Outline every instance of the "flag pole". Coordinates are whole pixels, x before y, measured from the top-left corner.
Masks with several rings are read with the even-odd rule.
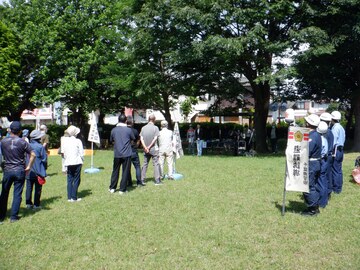
[[[91,142],[91,151],[92,149],[91,154],[91,168],[93,168],[93,159],[94,153],[93,146],[93,142]]]

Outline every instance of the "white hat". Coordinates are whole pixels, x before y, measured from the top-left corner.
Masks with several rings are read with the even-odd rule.
[[[331,113],[332,119],[336,120],[340,120],[341,118],[341,113],[338,111],[334,111]]]
[[[332,117],[330,113],[326,112],[322,113],[320,116],[320,120],[325,121],[329,121],[329,123],[332,119]]]
[[[317,126],[319,125],[320,121],[319,115],[318,117],[316,114],[310,114],[310,115],[305,117],[306,122],[312,126],[318,127]]]
[[[40,127],[40,130],[46,130],[47,129],[46,125],[42,124]]]
[[[71,136],[76,136],[80,133],[80,129],[72,125],[68,127],[65,132],[69,134]]]
[[[325,134],[327,132],[328,128],[328,126],[326,122],[322,121],[320,121],[320,122],[316,130],[317,130],[317,132],[321,134]]]

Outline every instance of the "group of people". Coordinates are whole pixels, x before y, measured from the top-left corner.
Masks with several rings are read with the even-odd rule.
[[[320,214],[319,207],[325,208],[327,205],[332,193],[340,194],[342,190],[343,182],[342,163],[344,155],[345,131],[340,123],[341,117],[341,113],[338,111],[333,111],[331,114],[326,112],[321,114],[320,117],[315,114],[311,114],[305,117],[306,125],[310,129],[309,138],[309,193],[304,193],[304,198],[308,208],[302,212],[302,215],[309,216]]]
[[[26,181],[26,208],[36,210],[41,208],[41,199],[42,187],[46,182],[48,161],[47,163],[47,150],[49,142],[49,137],[46,133],[47,129],[46,125],[41,125],[39,130],[34,130],[29,134],[28,130],[23,130],[20,121],[13,121],[9,128],[9,135],[2,139],[0,149],[3,157],[2,166],[3,173],[2,186],[0,197],[0,223],[1,225],[6,217],[9,193],[12,186],[14,186],[13,197],[10,218],[10,222],[16,222],[21,218],[18,216],[22,197],[23,189]],[[64,157],[65,163],[67,170],[67,185],[68,201],[73,202],[82,200],[77,197],[77,193],[80,182],[81,168],[83,161],[84,152],[82,142],[76,137],[81,130],[73,126],[69,126],[65,133],[68,134],[67,138],[61,141],[61,152]]]
[[[189,154],[194,155],[195,155],[195,149],[194,151],[195,146],[195,142],[196,144],[197,151],[197,155],[198,157],[202,156],[202,152],[204,141],[204,137],[203,130],[200,125],[201,124],[197,124],[196,129],[193,128],[191,123],[187,132],[188,152]]]
[[[173,162],[174,157],[175,137],[173,131],[169,130],[167,121],[161,121],[161,132],[155,124],[156,118],[153,114],[149,116],[148,123],[141,128],[140,135],[133,125],[133,118],[124,114],[120,114],[117,125],[111,130],[110,141],[114,146],[114,151],[113,168],[110,181],[109,192],[115,194],[118,185],[120,170],[122,166],[122,173],[119,192],[121,195],[126,194],[129,186],[132,186],[131,169],[131,163],[133,164],[136,174],[136,183],[138,187],[142,187],[146,185],[145,179],[150,160],[152,160],[154,173],[155,185],[162,185],[165,177],[164,166],[165,160],[167,161],[168,169],[167,179],[174,180],[173,173],[174,173]],[[137,149],[141,143],[144,151],[144,160],[141,168],[140,161]]]

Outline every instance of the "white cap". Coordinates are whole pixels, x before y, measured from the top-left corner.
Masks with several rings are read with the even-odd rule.
[[[294,114],[294,110],[290,108],[286,110],[285,113],[285,121],[288,123],[290,123],[294,122],[295,118]]]
[[[320,121],[320,122],[316,130],[317,130],[317,132],[321,134],[325,134],[327,132],[328,128],[328,126],[326,122],[322,121]]]
[[[40,130],[46,130],[47,129],[46,125],[42,124],[40,127]]]
[[[325,121],[329,121],[329,123],[332,119],[332,117],[330,113],[326,112],[322,113],[320,116],[320,120]]]
[[[317,127],[319,124],[320,123],[320,119],[318,115],[314,114],[310,114],[310,115],[305,117],[306,122],[312,126],[313,126]]]
[[[336,120],[340,120],[341,118],[341,113],[338,111],[334,111],[331,113],[332,119]]]

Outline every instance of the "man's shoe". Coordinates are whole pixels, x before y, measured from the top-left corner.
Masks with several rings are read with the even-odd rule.
[[[34,206],[30,204],[26,204],[26,208],[28,209],[32,209],[33,207]]]
[[[10,223],[14,223],[20,220],[20,217],[15,217],[17,218],[12,218],[10,219]]]
[[[40,206],[35,206],[34,204],[33,209],[34,210],[40,210],[43,208]]]
[[[70,202],[79,202],[83,199],[79,198],[76,198],[78,199],[73,199],[67,200]]]
[[[146,183],[143,181],[139,181],[141,182],[137,182],[137,186],[139,187],[146,186]]]
[[[111,193],[115,193],[115,189],[109,189],[110,194]]]
[[[122,195],[126,195],[128,193],[127,189],[126,191],[119,191],[119,194]]]
[[[155,185],[163,185],[163,182],[161,180],[157,180],[155,183]]]
[[[301,215],[306,216],[315,216],[320,213],[319,208],[317,207],[310,207],[308,208],[301,213]]]

